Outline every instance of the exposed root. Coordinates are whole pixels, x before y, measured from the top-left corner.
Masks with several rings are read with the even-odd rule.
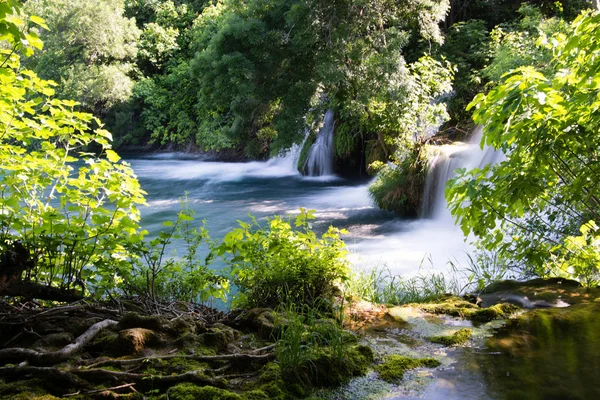
[[[176,354],[160,356],[146,357],[130,359],[114,359],[97,362],[88,366],[90,368],[96,368],[106,366],[120,366],[136,364],[143,362],[148,362],[153,360],[184,359],[189,359],[197,361],[211,362],[218,361],[236,361],[259,362],[265,363],[275,358],[275,353],[259,354],[233,353],[235,354],[227,354],[210,356],[194,355],[178,355]]]
[[[20,362],[25,361],[33,365],[54,365],[68,360],[73,355],[79,351],[87,344],[102,330],[112,326],[117,325],[117,321],[107,319],[94,324],[85,332],[76,339],[74,343],[69,344],[59,351],[44,353],[25,348],[8,348],[0,350],[0,362],[5,364],[12,361]]]

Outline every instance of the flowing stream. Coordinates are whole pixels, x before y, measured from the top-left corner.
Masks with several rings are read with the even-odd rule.
[[[249,213],[260,219],[272,215],[294,215],[300,207],[316,210],[315,230],[322,232],[330,225],[347,229],[350,233],[344,237],[350,251],[350,258],[356,269],[387,266],[392,273],[408,276],[417,274],[421,265],[443,271],[450,260],[459,264],[465,263],[465,254],[469,249],[460,230],[455,226],[446,208],[443,192],[446,180],[450,178],[455,167],[464,166],[477,166],[496,157],[489,150],[481,151],[476,144],[448,146],[436,160],[428,178],[424,202],[425,217],[414,220],[402,219],[389,212],[378,209],[373,203],[368,193],[369,182],[345,180],[329,174],[305,177],[298,173],[296,166],[300,148],[296,147],[284,155],[265,162],[230,163],[213,161],[180,153],[162,153],[140,157],[127,157],[147,194],[148,206],[142,208],[142,224],[152,235],[159,233],[163,220],[173,220],[180,208],[180,199],[187,195],[188,204],[196,211],[198,219],[205,219],[212,238],[219,239],[238,225],[237,220],[249,221]],[[333,132],[333,113],[328,112],[319,139]],[[213,266],[219,270],[223,265],[218,262]],[[318,146],[317,152],[321,154],[322,148]]]

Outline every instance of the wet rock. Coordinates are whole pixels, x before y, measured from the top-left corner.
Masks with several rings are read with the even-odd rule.
[[[468,328],[464,328],[455,332],[451,335],[433,336],[427,338],[429,341],[447,346],[454,346],[463,344],[467,342],[472,336],[472,330]]]

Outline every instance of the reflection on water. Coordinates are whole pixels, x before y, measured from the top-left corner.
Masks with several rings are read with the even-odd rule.
[[[488,345],[494,354],[481,359],[486,371],[486,378],[497,399],[528,399],[532,400],[553,399],[600,399],[600,303],[548,310],[540,310],[522,317],[514,327],[501,333],[488,341]]]

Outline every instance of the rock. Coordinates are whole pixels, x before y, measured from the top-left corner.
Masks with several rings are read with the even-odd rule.
[[[447,346],[454,346],[463,344],[471,338],[472,334],[472,330],[468,328],[462,328],[450,335],[436,336],[432,336],[427,338],[429,341]]]
[[[213,347],[219,350],[225,350],[228,344],[239,338],[240,332],[232,328],[221,323],[215,323],[209,328],[207,332],[201,335],[202,341],[206,346]]]
[[[160,343],[159,337],[151,330],[143,328],[132,328],[130,329],[125,329],[120,331],[117,339],[113,344],[113,352],[120,355],[128,355],[141,353],[148,345],[154,345]]]
[[[130,312],[125,314],[117,326],[118,330],[130,329],[131,328],[144,328],[149,330],[160,331],[169,326],[169,321],[165,317],[161,316],[144,316],[134,312]]]

